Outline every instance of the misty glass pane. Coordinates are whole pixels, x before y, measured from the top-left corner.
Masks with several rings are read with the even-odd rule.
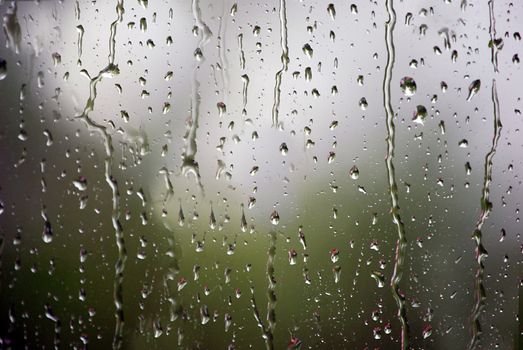
[[[210,0],[0,1],[3,28],[0,45],[0,349],[517,349],[521,336],[519,291],[523,280],[520,208],[523,199],[522,74],[520,63],[523,2],[500,0],[361,1],[283,0],[258,1]]]

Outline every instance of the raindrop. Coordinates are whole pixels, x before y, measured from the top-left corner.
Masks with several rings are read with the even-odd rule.
[[[270,222],[274,225],[278,225],[280,220],[280,217],[277,211],[273,211],[270,216]]]
[[[462,139],[458,144],[459,147],[462,148],[467,148],[468,146],[468,141],[466,139]]]
[[[467,101],[470,101],[479,91],[481,86],[481,82],[478,78],[477,80],[474,80],[469,86],[468,91]]]
[[[419,105],[416,107],[416,111],[414,112],[413,121],[416,123],[424,125],[424,121],[427,115],[427,111],[425,107],[423,105]]]
[[[313,51],[312,47],[308,44],[305,44],[302,48],[303,53],[309,58],[312,58],[313,56]]]
[[[0,58],[0,80],[4,80],[7,76],[7,61],[2,58]]]
[[[287,143],[282,143],[279,148],[280,153],[285,156],[285,154],[286,156],[288,152],[288,148],[286,144]]]
[[[330,3],[327,8],[327,10],[333,21],[335,19],[336,13],[335,7],[334,4]]]
[[[409,97],[414,95],[416,93],[417,87],[416,83],[413,78],[409,77],[404,77],[400,82],[400,87],[405,96]]]
[[[288,253],[289,264],[291,265],[295,265],[297,261],[297,255],[298,255],[295,249],[290,249]]]
[[[366,110],[367,106],[368,108],[368,103],[365,97],[362,97],[359,101],[359,105],[362,110]]]
[[[357,180],[359,177],[359,170],[357,166],[355,165],[353,166],[352,166],[349,172],[350,177],[354,180]]]
[[[341,278],[341,266],[334,266],[332,270],[333,272],[334,282],[338,284]]]

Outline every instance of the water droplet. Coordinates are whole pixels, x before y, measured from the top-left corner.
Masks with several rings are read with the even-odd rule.
[[[339,250],[336,248],[334,248],[330,250],[330,256],[332,263],[336,263],[339,259]]]
[[[357,166],[355,165],[350,169],[349,173],[350,177],[354,180],[357,180],[359,177],[359,170]]]
[[[465,139],[463,139],[458,143],[459,147],[463,148],[467,148],[468,146],[468,141]]]
[[[313,56],[313,50],[311,46],[307,43],[302,48],[303,53],[309,58],[312,58]]]
[[[212,206],[212,202],[211,204],[211,209],[209,221],[209,227],[214,230],[215,229],[217,225],[216,220]]]
[[[335,19],[336,13],[335,7],[334,4],[330,3],[327,8],[327,10],[333,21]]]
[[[400,82],[400,87],[405,96],[409,97],[414,95],[417,91],[417,87],[416,83],[413,78],[405,76]]]
[[[278,225],[280,220],[280,217],[277,211],[273,211],[270,216],[270,222],[274,225]]]
[[[368,108],[368,103],[365,97],[362,97],[359,101],[359,105],[362,110],[366,110],[367,106]]]
[[[60,63],[61,65],[61,58],[62,60],[61,56],[58,52],[54,52],[52,55],[53,63],[55,67],[59,65]]]
[[[469,86],[468,90],[469,92],[467,97],[467,101],[470,101],[479,91],[481,86],[481,82],[478,78],[477,80],[474,80]]]
[[[427,115],[427,109],[422,105],[418,105],[415,112],[412,120],[416,123],[424,125],[424,121]]]
[[[338,284],[341,278],[341,266],[334,266],[332,270],[333,272],[334,278],[334,282]]]
[[[237,3],[234,3],[232,7],[231,6],[230,15],[234,17],[237,12]]]
[[[185,218],[181,204],[180,205],[178,218],[178,222],[179,226],[184,226],[185,220]]]
[[[4,80],[7,76],[7,63],[5,59],[0,58],[0,80]]]
[[[384,276],[381,272],[377,271],[374,271],[371,275],[372,278],[374,278],[377,284],[378,288],[383,288],[385,284]]]
[[[225,103],[221,102],[218,102],[217,105],[218,110],[220,118],[221,117],[223,117],[226,113],[226,107]]]
[[[329,155],[327,160],[328,164],[332,163],[335,159],[336,154],[334,153],[336,152],[331,152],[333,151],[329,152]]]
[[[85,191],[87,188],[87,181],[86,177],[82,176],[75,180],[74,179],[73,184],[77,190],[81,191]]]
[[[177,284],[177,290],[180,291],[186,286],[188,282],[187,281],[184,277],[180,277],[180,278]]]
[[[279,148],[280,151],[282,155],[286,156],[288,152],[288,148],[286,144],[286,143],[282,143]]]
[[[44,224],[44,228],[42,234],[42,238],[45,243],[51,243],[53,239],[53,233],[51,225],[49,221],[45,221]]]
[[[423,339],[425,339],[431,336],[432,334],[432,329],[431,325],[428,324],[424,326],[422,334],[423,335]]]
[[[288,253],[289,264],[291,265],[295,265],[297,261],[297,255],[298,255],[295,249],[290,249]]]

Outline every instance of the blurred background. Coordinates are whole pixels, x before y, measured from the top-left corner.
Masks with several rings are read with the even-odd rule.
[[[10,349],[288,349],[401,349],[401,328],[391,283],[396,257],[397,227],[391,217],[390,175],[386,165],[388,128],[383,88],[388,56],[385,31],[389,15],[385,1],[270,0],[257,2],[228,0],[156,1],[0,1],[3,30],[0,39],[0,348]],[[392,2],[396,20],[392,33],[394,49],[390,94],[395,127],[394,176],[406,241],[399,291],[404,297],[411,349],[466,349],[518,349],[518,292],[523,277],[520,208],[522,199],[523,153],[520,59],[523,4],[517,1],[396,1]],[[481,224],[484,269],[480,266],[472,233]],[[481,334],[474,338],[473,320],[481,324]]]

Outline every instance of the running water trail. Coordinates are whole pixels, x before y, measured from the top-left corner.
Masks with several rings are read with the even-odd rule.
[[[268,252],[266,271],[268,281],[267,296],[268,300],[267,313],[267,319],[268,323],[267,332],[269,337],[270,347],[273,348],[273,336],[276,324],[276,314],[275,309],[277,300],[275,291],[276,283],[275,277],[274,262],[276,252],[276,248],[277,234],[273,230],[270,234],[270,244]]]
[[[112,22],[110,27],[109,46],[108,63],[107,67],[101,70],[95,77],[90,80],[90,86],[89,97],[87,100],[82,114],[77,117],[85,122],[89,128],[98,131],[102,137],[105,151],[105,179],[112,192],[112,206],[111,219],[115,234],[115,238],[118,251],[118,257],[115,266],[115,274],[113,296],[115,307],[115,314],[116,322],[114,336],[112,345],[113,349],[121,349],[124,324],[123,297],[123,284],[125,263],[127,258],[124,237],[124,231],[119,219],[120,215],[120,198],[117,181],[112,173],[114,149],[111,136],[106,127],[93,120],[88,114],[94,110],[95,103],[97,96],[97,85],[101,82],[103,78],[111,78],[119,74],[119,69],[115,62],[115,40],[118,23],[123,20],[124,8],[123,0],[117,0],[116,10],[117,18]]]
[[[80,24],[76,26],[76,27],[78,35],[77,38],[77,48],[78,52],[77,65],[81,67],[81,60],[83,44],[84,29],[82,25]],[[80,5],[78,1],[76,1],[75,4],[75,17],[77,21],[80,21],[80,13],[81,15]]]
[[[180,270],[178,260],[175,249],[176,242],[175,237],[175,230],[168,224],[164,221],[164,227],[172,234],[168,239],[168,249],[166,254],[169,258],[168,268],[163,277],[163,282],[165,298],[169,306],[169,320],[172,322],[178,319],[182,313],[183,309],[182,305],[177,302],[176,295],[173,291],[176,291],[176,288],[172,288],[171,285],[176,280],[176,276],[178,275]],[[182,210],[180,206],[180,212]]]
[[[61,322],[60,318],[55,315],[50,305],[46,303],[45,308],[45,315],[47,319],[51,320],[54,324],[54,333],[53,346],[55,350],[59,350],[60,348],[61,340]]]
[[[484,285],[484,261],[488,254],[483,244],[481,229],[488,217],[492,209],[492,204],[490,201],[490,185],[492,181],[493,161],[501,133],[502,127],[499,108],[499,103],[495,77],[492,81],[491,98],[493,106],[493,135],[491,148],[485,157],[484,168],[484,181],[482,190],[481,205],[481,211],[473,232],[472,237],[475,242],[475,256],[477,264],[475,279],[475,283],[474,298],[475,302],[471,314],[471,337],[468,348],[470,350],[476,349],[480,339],[481,331],[481,324],[480,319],[486,296]],[[493,0],[489,1],[490,29],[491,42],[493,43],[496,35],[493,8]],[[497,49],[493,46],[491,53],[491,60],[495,74],[499,72],[497,64]]]
[[[245,69],[245,56],[243,46],[243,35],[241,32],[237,37],[238,41],[239,53],[240,69],[243,70]]]
[[[268,334],[269,334],[267,329],[262,320],[259,312],[257,306],[256,301],[254,295],[254,289],[255,288],[251,287],[251,293],[252,293],[250,301],[251,301],[251,308],[253,312],[254,317],[257,322],[258,327],[261,329],[262,333],[262,338],[264,339],[266,347],[267,350],[272,350],[274,349],[273,345],[272,338],[270,338]],[[271,339],[270,341],[268,340]]]
[[[223,8],[219,23],[219,35],[218,39],[219,57],[220,70],[223,84],[222,97],[223,102],[227,105],[228,103],[229,81],[228,69],[228,61],[226,56],[225,45],[226,45],[225,41],[227,26],[227,20],[226,18],[228,10],[227,8],[228,4],[228,0],[223,0]]]
[[[77,28],[78,36],[77,40],[78,54],[78,58],[77,60],[79,67],[81,64],[82,51],[83,43],[84,29],[82,25],[79,25],[75,28]]]
[[[17,54],[19,54],[22,35],[20,26],[17,15],[17,1],[12,1],[11,5],[7,8],[6,12],[3,17],[3,30],[5,35],[6,41],[5,43],[7,48],[9,48]]]
[[[246,111],[248,92],[248,87],[250,80],[249,76],[246,74],[241,75],[243,85],[242,92],[242,99],[243,103],[242,112],[242,116],[245,118],[247,115],[247,109]],[[237,36],[238,42],[239,54],[240,68],[243,72],[245,69],[245,56],[243,46],[243,34],[241,33]]]
[[[280,0],[279,14],[280,20],[280,43],[282,51],[281,58],[282,66],[280,70],[276,73],[275,78],[274,98],[274,102],[272,110],[272,125],[277,128],[279,121],[279,114],[281,91],[281,84],[282,76],[283,72],[287,71],[288,67],[289,59],[288,55],[287,32],[286,0]]]
[[[191,117],[188,124],[186,133],[184,137],[185,141],[185,145],[182,157],[182,165],[181,170],[183,175],[193,174],[200,190],[203,194],[203,186],[201,182],[201,178],[198,164],[195,159],[197,152],[197,132],[199,124],[199,111],[201,99],[199,92],[199,88],[200,84],[198,78],[198,72],[201,65],[205,60],[202,50],[204,46],[208,43],[212,35],[212,33],[201,17],[201,10],[199,6],[199,0],[192,0],[192,10],[195,23],[198,29],[198,36],[199,38],[195,55],[197,61],[194,67],[192,85],[191,108]]]
[[[242,88],[242,100],[243,104],[242,111],[242,116],[245,118],[247,115],[247,110],[246,110],[248,99],[248,89],[250,81],[250,79],[248,75],[247,74],[243,74],[241,78],[242,78],[243,87]]]
[[[489,18],[490,22],[489,31],[490,36],[491,56],[491,60],[495,73],[499,73],[498,66],[498,53],[499,49],[497,44],[496,35],[494,9],[494,4],[493,0],[488,1],[489,9]]]
[[[274,262],[276,251],[277,234],[274,230],[269,233],[270,237],[270,245],[269,245],[266,269],[266,275],[268,280],[267,295],[268,302],[267,309],[267,325],[265,325],[260,316],[254,295],[254,290],[251,286],[252,297],[251,295],[251,306],[253,313],[255,319],[262,332],[262,336],[265,342],[266,348],[268,350],[274,350],[274,332],[276,324],[276,316],[275,309],[277,300],[275,290],[276,282],[274,274]]]
[[[394,269],[390,284],[398,309],[397,315],[401,324],[401,349],[407,350],[409,346],[409,331],[405,305],[405,297],[400,293],[399,286],[402,278],[407,244],[405,229],[399,213],[399,209],[400,211],[397,185],[394,166],[395,132],[394,115],[391,103],[391,85],[392,73],[395,57],[395,50],[393,42],[393,32],[396,21],[396,15],[393,5],[393,0],[386,0],[386,5],[388,16],[389,17],[385,25],[385,37],[387,52],[387,61],[385,70],[383,86],[384,106],[386,113],[386,122],[388,135],[386,139],[387,143],[387,152],[386,161],[388,181],[389,185],[388,188],[391,199],[391,212],[394,224],[396,225],[398,237],[394,265]]]

